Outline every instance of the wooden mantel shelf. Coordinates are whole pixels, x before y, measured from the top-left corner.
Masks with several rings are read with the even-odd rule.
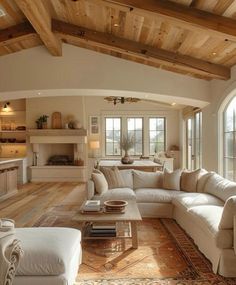
[[[87,136],[87,130],[85,129],[28,129],[27,133],[28,133],[29,136]]]

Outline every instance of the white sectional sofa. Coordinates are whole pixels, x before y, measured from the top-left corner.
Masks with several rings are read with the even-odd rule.
[[[120,170],[118,174],[122,176],[123,186],[111,189],[100,194],[96,194],[96,188],[93,180],[88,180],[88,199],[98,199],[102,201],[114,199],[136,200],[141,214],[144,217],[173,218],[191,237],[200,250],[212,263],[213,271],[226,277],[236,277],[236,183],[227,180],[215,173],[211,172],[202,171],[195,172],[195,180],[193,173],[179,173],[179,182],[169,174],[160,172],[155,173],[127,170]],[[176,189],[171,190],[171,183],[173,186],[173,178]]]

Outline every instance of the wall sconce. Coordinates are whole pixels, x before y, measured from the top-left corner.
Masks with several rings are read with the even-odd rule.
[[[10,102],[6,102],[3,107],[3,111],[5,112],[9,112],[10,111],[9,104],[10,106]]]

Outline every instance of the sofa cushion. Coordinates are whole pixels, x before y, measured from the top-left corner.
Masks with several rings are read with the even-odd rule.
[[[133,189],[133,170],[131,169],[123,169],[125,170],[120,170],[120,173],[123,179],[124,184],[124,188],[125,187]]]
[[[196,192],[197,190],[197,183],[201,169],[199,169],[192,171],[188,171],[186,170],[182,171],[180,181],[180,188],[182,191],[191,192]]]
[[[234,224],[234,216],[236,216],[236,196],[233,196],[228,199],[227,200],[224,206],[224,207],[221,219],[219,226],[220,229],[232,229]]]
[[[159,171],[155,172],[147,172],[143,171],[133,170],[133,189],[146,188],[162,188],[163,184],[163,173]]]
[[[214,175],[214,172],[208,172],[204,169],[201,169],[197,183],[197,187],[196,191],[200,193],[203,193],[204,191],[205,185],[208,179],[213,175]]]
[[[136,190],[135,189],[136,198],[138,203],[171,203],[171,202],[173,198],[181,193],[181,191],[168,190],[160,189],[153,189],[145,188],[141,188]]]
[[[107,167],[101,167],[100,169],[101,171],[104,175],[106,179],[108,184],[108,188],[110,189],[117,188],[125,187],[125,185],[121,174],[120,173],[119,169],[116,167],[109,168]]]
[[[204,188],[204,192],[207,193],[211,194],[219,198],[224,201],[225,201],[230,197],[236,195],[236,183],[228,180],[219,175],[215,173],[207,180],[207,181]]]
[[[163,188],[169,190],[180,190],[180,183],[181,171],[180,169],[173,171],[175,172],[170,172],[166,169],[164,169],[163,182]]]
[[[94,172],[96,173],[92,173],[92,179],[94,183],[95,187],[95,191],[99,194],[101,194],[105,193],[108,189],[108,184],[106,179],[104,175],[102,174],[104,173]]]
[[[209,205],[222,206],[223,208],[224,202],[216,197],[209,194],[203,193],[184,193],[174,197],[172,202],[175,206],[185,208],[183,209],[187,210],[192,207],[202,205]]]
[[[133,190],[129,188],[115,188],[110,190],[109,190],[102,195],[94,195],[93,200],[99,200],[103,202],[107,200],[111,200],[115,199],[120,200],[136,200],[136,196]]]
[[[223,207],[219,206],[205,205],[200,205],[202,206],[198,206],[190,208],[188,212],[192,215],[192,219],[193,225],[198,227],[202,230],[207,232],[211,234],[215,241],[216,246],[219,248],[223,249],[228,248],[232,248],[233,244],[233,231],[231,230],[219,230],[218,228],[222,214],[223,210]]]
[[[67,228],[47,228],[42,227],[38,228],[16,228],[16,236],[21,242],[24,253],[23,257],[20,260],[16,275],[36,276],[39,275],[59,275],[65,273],[70,265],[70,261],[73,259],[74,253],[78,251],[78,247],[80,247],[81,235],[80,231],[75,229]]]

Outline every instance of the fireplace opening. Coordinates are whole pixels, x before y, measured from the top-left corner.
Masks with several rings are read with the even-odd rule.
[[[54,156],[50,156],[48,160],[46,165],[74,165],[74,160],[72,156],[66,155],[52,155]]]

